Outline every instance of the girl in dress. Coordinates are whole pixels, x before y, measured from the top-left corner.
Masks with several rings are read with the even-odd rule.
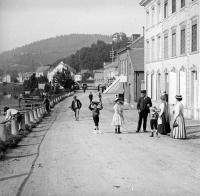
[[[112,125],[115,126],[115,132],[116,134],[120,134],[121,133],[120,128],[121,125],[124,124],[124,120],[123,111],[122,104],[119,98],[116,98],[115,100],[115,104],[113,108],[114,109],[114,113],[112,121]]]
[[[174,107],[174,114],[173,127],[172,138],[177,139],[186,139],[187,135],[186,137],[186,133],[185,122],[183,112],[184,108],[183,110],[183,104],[181,103],[182,99],[182,96],[180,95],[176,95],[176,99],[177,101]]]

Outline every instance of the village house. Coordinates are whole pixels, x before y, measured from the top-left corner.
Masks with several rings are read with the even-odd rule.
[[[51,66],[40,66],[40,68],[39,66],[35,72],[36,73],[36,77],[45,76],[47,77],[48,71],[50,67]]]
[[[2,81],[2,82],[9,83],[11,83],[11,75],[9,74],[5,74],[4,76],[3,74]]]
[[[52,83],[54,75],[58,72],[63,72],[61,71],[66,70],[70,71],[72,77],[74,77],[75,71],[76,73],[75,69],[74,69],[68,65],[63,63],[62,61],[56,65],[51,66],[48,71],[47,76],[47,77],[50,83],[51,81]]]
[[[112,85],[112,83],[119,75],[118,63],[119,62],[115,61],[111,63],[104,63],[104,81],[107,85],[108,87],[111,83]]]
[[[199,29],[200,21],[200,4],[199,0],[183,0],[179,1],[173,0],[142,0],[139,5],[144,6],[146,13],[145,47],[145,83],[148,94],[154,102],[159,102],[161,91],[166,91],[169,95],[169,102],[171,105],[175,103],[175,95],[180,93],[183,97],[183,102],[185,109],[185,117],[197,119],[200,119],[200,52],[199,48],[200,44],[200,27]]]
[[[94,81],[96,86],[103,84],[104,84],[104,69],[97,69],[99,70],[95,70],[93,71],[94,75]]]
[[[134,102],[136,102],[140,96],[140,92],[144,87],[143,82],[144,84],[144,37],[139,37],[130,44],[128,46],[117,51],[117,55],[116,59],[118,66],[119,77],[117,77],[115,81],[106,89],[105,93],[122,94],[124,95],[124,99],[125,103],[127,103],[133,106]]]

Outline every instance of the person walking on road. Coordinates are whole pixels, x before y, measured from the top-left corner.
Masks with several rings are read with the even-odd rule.
[[[93,99],[93,95],[92,92],[90,92],[89,97],[90,103],[91,103]]]
[[[49,96],[46,96],[43,103],[48,114],[50,113],[50,101],[48,97]]]
[[[124,123],[123,109],[122,106],[121,100],[118,98],[115,99],[115,104],[113,108],[114,109],[114,113],[112,121],[111,125],[112,124],[114,127],[115,125],[115,132],[116,134],[120,134],[121,133],[120,128]]]
[[[148,108],[152,107],[152,103],[150,98],[147,96],[146,91],[147,90],[142,90],[141,92],[141,96],[138,101],[137,106],[138,111],[139,115],[138,124],[136,133],[138,133],[140,130],[142,123],[143,120],[143,131],[146,132],[146,126],[148,114],[150,113],[150,109]]]
[[[80,100],[77,99],[77,95],[76,97],[75,95],[71,105],[71,109],[74,111],[75,115],[75,120],[79,120],[79,112],[82,106],[82,102],[81,104]]]
[[[185,122],[183,112],[184,108],[182,102],[181,104],[182,98],[182,96],[180,95],[176,95],[176,99],[177,101],[174,107],[174,116],[173,125],[172,138],[177,139],[185,139],[187,138],[186,133]]]
[[[100,110],[104,109],[103,108],[103,105],[100,99],[100,102],[91,102],[89,106],[89,108],[92,112],[93,119],[95,126],[94,133],[102,133],[99,129],[99,120]]]

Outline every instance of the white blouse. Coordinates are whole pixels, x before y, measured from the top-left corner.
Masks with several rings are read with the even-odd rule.
[[[180,113],[181,114],[183,115],[184,111],[184,108],[182,103],[181,102],[177,102],[174,107],[174,121]]]

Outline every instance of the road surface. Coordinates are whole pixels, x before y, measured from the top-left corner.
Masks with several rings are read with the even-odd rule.
[[[126,125],[122,128],[123,134],[118,135],[114,134],[114,130],[111,125],[111,121],[113,113],[112,108],[112,101],[109,96],[103,96],[104,108],[100,116],[100,127],[104,134],[92,134],[94,126],[88,106],[89,102],[87,94],[77,94],[83,104],[80,114],[80,120],[75,122],[73,113],[69,108],[72,98],[67,99],[56,106],[51,116],[46,119],[26,138],[22,142],[17,149],[11,150],[4,161],[0,162],[0,195],[5,196],[11,195],[24,196],[110,196],[115,195],[124,196],[128,195],[141,196],[200,196],[200,139],[199,135],[184,141],[178,140],[174,140],[166,136],[162,136],[159,138],[150,138],[148,133],[135,133],[137,122],[137,115],[136,111],[125,110]]]

